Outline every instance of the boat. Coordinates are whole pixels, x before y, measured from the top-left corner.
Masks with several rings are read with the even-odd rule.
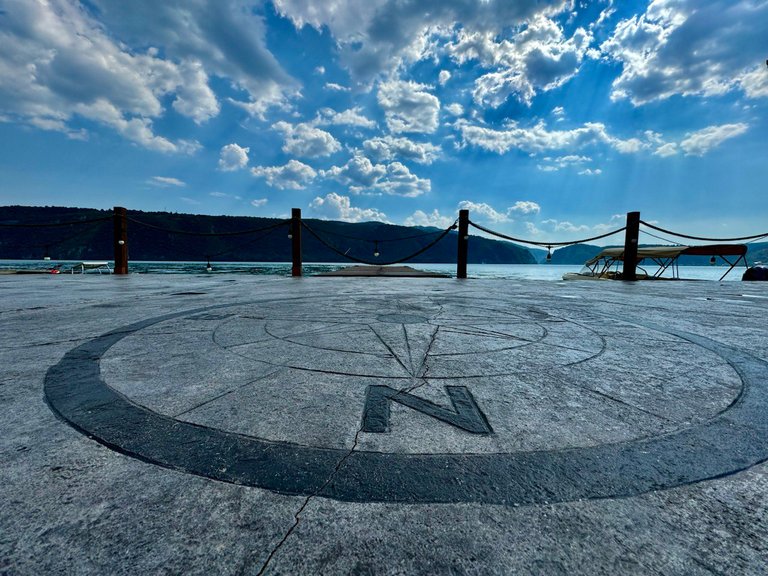
[[[74,264],[69,271],[71,274],[80,273],[82,274],[90,272],[95,273],[102,273],[111,274],[112,271],[107,261],[85,261]]]
[[[711,244],[709,245],[687,246],[680,245],[668,246],[640,246],[637,251],[637,271],[636,276],[638,280],[680,280],[678,259],[682,256],[710,256],[710,264],[716,264],[719,258],[729,266],[719,280],[723,280],[733,268],[741,262],[748,268],[746,258],[747,246],[743,244]],[[624,247],[613,247],[605,249],[585,263],[581,271],[577,273],[565,273],[562,280],[623,280],[623,275]],[[657,269],[650,274],[642,264],[648,267],[655,265]]]

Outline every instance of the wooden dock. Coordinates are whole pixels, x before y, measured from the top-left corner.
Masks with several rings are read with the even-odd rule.
[[[406,266],[384,266],[357,265],[329,272],[320,273],[316,276],[333,276],[337,277],[341,276],[352,277],[397,277],[401,278],[406,277],[435,278],[450,278],[450,275],[436,272],[431,272],[419,270]]]

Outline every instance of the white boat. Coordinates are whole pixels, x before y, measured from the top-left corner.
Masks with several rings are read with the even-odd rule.
[[[111,274],[112,270],[109,265],[109,262],[105,261],[84,261],[73,265],[69,272],[72,274],[79,273],[83,274],[89,272],[96,273],[104,273]]]
[[[748,265],[746,259],[747,246],[743,244],[714,244],[694,246],[649,246],[637,248],[637,271],[636,276],[638,280],[680,280],[678,260],[682,255],[701,256],[710,256],[710,263],[715,264],[719,258],[730,266],[721,277],[720,281],[737,265],[742,261],[746,269]],[[579,273],[565,273],[562,280],[621,280],[624,257],[624,247],[614,247],[605,249],[587,262]],[[641,265],[656,266],[656,270],[651,274]]]

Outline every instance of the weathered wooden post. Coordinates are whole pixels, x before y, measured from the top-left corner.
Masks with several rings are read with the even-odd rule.
[[[128,256],[127,233],[127,210],[123,207],[114,207],[113,212],[113,220],[114,268],[114,274],[128,274]]]
[[[302,262],[301,239],[301,208],[292,208],[291,228],[292,248],[292,277],[302,276]]]
[[[468,240],[469,210],[464,209],[459,211],[458,245],[457,260],[457,278],[467,279]]]
[[[625,240],[623,259],[623,269],[622,280],[635,281],[637,278],[636,274],[639,234],[640,212],[628,212],[626,221]]]

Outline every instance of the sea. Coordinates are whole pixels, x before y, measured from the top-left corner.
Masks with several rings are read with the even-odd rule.
[[[290,276],[292,263],[258,262],[211,262],[211,270],[205,261],[162,262],[152,261],[129,261],[129,272],[133,274],[242,274],[280,276]],[[555,281],[560,281],[565,273],[581,271],[582,265],[528,264],[468,264],[468,278],[503,279],[525,279]],[[63,272],[69,272],[79,262],[73,261],[47,260],[0,260],[0,272],[13,270],[32,271],[47,271],[57,266]],[[679,278],[686,280],[707,280],[718,281],[727,270],[727,266],[679,266]],[[303,274],[309,276],[324,272],[337,270],[352,265],[349,263],[304,263]],[[456,273],[456,264],[405,263],[418,270],[443,273],[455,277]],[[743,267],[733,269],[723,281],[739,281],[744,271]],[[98,271],[89,271],[88,274],[98,274]],[[647,269],[648,273],[653,273],[653,269]]]

